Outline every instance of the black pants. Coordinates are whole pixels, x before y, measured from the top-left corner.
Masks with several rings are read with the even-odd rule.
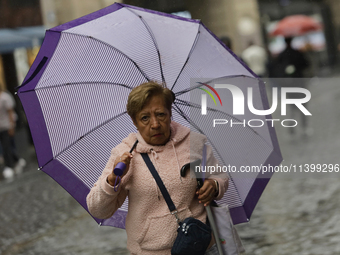
[[[12,168],[14,167],[15,161],[13,151],[11,145],[11,139],[9,135],[7,130],[0,132],[0,140],[3,152],[3,154],[5,166]]]

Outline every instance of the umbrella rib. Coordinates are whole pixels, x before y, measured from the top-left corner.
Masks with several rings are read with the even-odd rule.
[[[121,54],[134,64],[138,70],[144,77],[146,80],[150,81],[150,79],[142,70],[138,65],[137,63],[124,53],[115,47],[111,45],[106,42],[94,37],[86,35],[79,34],[75,33],[67,32],[63,32],[61,33],[68,34],[76,35],[78,36],[88,38],[96,41],[100,43],[104,44],[110,48],[114,49],[115,50]]]
[[[173,104],[175,107],[174,108],[178,114],[179,113],[190,125],[192,125],[202,134],[204,134],[204,132],[195,124],[191,121],[190,117],[187,116],[178,106],[176,102],[173,103]]]
[[[193,122],[190,119],[190,118],[185,115],[182,110],[178,107],[176,103],[173,104],[177,107],[174,107],[174,108],[189,124],[194,126],[201,134],[205,135],[203,131]],[[226,165],[226,164],[223,159],[223,158],[218,151],[214,145],[214,143],[212,143],[210,139],[206,136],[207,139],[218,155],[223,164]],[[231,181],[237,192],[238,195],[239,193],[237,187],[235,184],[233,179],[231,178],[230,177],[228,173],[229,179],[229,181]],[[239,195],[238,199],[241,201],[242,201]]]
[[[185,113],[182,112],[177,105],[182,105],[199,109],[201,108],[201,106],[193,103],[191,102],[185,101],[180,99],[176,99],[177,103],[174,102],[174,103],[181,113],[178,113],[191,124],[192,123],[191,120],[188,120],[185,114]],[[241,123],[241,120],[232,115],[229,114],[219,110],[210,108],[211,107],[207,107],[207,110],[225,115],[231,118],[236,121],[240,121]],[[269,147],[269,148],[273,149],[273,147],[257,132],[246,123],[244,122],[245,127],[260,137]],[[195,127],[197,128],[196,125]]]
[[[187,118],[184,112],[183,114],[183,111],[179,109],[178,105],[184,105],[190,107],[196,108],[197,109],[202,108],[198,105],[193,103],[178,99],[176,99],[177,103],[174,102],[174,103],[178,109],[182,113],[180,113],[176,110],[181,116],[191,124],[193,122],[190,120],[188,120],[188,116]],[[241,121],[241,120],[229,114],[216,109],[213,109],[209,107],[207,107],[207,110],[209,110],[213,112],[216,112],[229,117],[236,121]],[[253,129],[246,123],[244,122],[245,127],[260,137],[269,147],[269,148],[273,149],[273,147],[257,132]],[[197,129],[199,128],[195,126]]]
[[[108,85],[115,85],[123,87],[130,89],[132,89],[132,87],[124,84],[115,83],[111,82],[104,82],[96,81],[93,81],[89,82],[75,82],[59,84],[53,85],[48,87],[44,87],[36,88],[28,90],[19,93],[24,93],[29,92],[42,90],[46,89],[62,87],[64,86],[81,85],[95,84],[98,83]]]
[[[162,66],[161,62],[161,57],[158,45],[156,40],[154,34],[153,34],[151,29],[147,23],[143,18],[143,17],[139,15],[129,8],[126,8],[135,15],[140,18],[141,21],[149,33],[150,36],[153,42],[156,49],[158,55],[160,71],[161,73],[162,83],[165,84],[165,80]]]
[[[220,114],[225,115],[233,119],[233,120],[242,122],[242,121],[234,116],[219,110],[210,108],[211,107],[207,107],[207,110],[211,110],[209,111],[220,113]],[[183,105],[199,109],[201,106],[193,104],[193,103],[178,99],[175,99],[180,102],[178,103],[179,105]],[[273,149],[273,147],[257,132],[246,123],[244,122],[245,127],[247,128],[260,137],[269,147],[269,148]],[[177,105],[175,106],[179,107]]]
[[[223,78],[237,78],[242,77],[246,78],[257,79],[255,78],[250,76],[244,75],[229,75],[231,76],[226,76],[215,78],[211,80],[204,82],[205,83],[210,83],[214,81],[215,80]],[[202,86],[203,85],[199,83],[198,85],[190,87],[190,88],[180,91],[176,93],[175,92],[175,96],[179,96],[186,93],[191,91]]]
[[[217,79],[224,78],[231,78],[244,77],[259,80],[259,79],[250,76],[244,75],[233,75],[231,76],[227,76],[213,79],[209,81],[205,82],[206,83],[210,83]],[[229,115],[229,114],[216,109],[213,109],[209,107],[207,107],[207,110],[209,110],[213,112],[217,112],[227,116],[233,118],[234,120],[241,121],[241,120],[232,115]],[[246,127],[252,131],[256,134],[271,148],[273,148],[260,134],[253,129],[246,123],[245,122],[245,127]],[[175,99],[178,101],[187,106],[196,108],[200,108],[200,106],[198,105],[194,105],[193,103],[178,99]],[[193,87],[186,90],[181,91],[175,94],[176,96],[181,95],[201,86],[203,86],[200,84],[198,85]]]
[[[119,114],[111,118],[97,126],[93,128],[89,131],[80,137],[75,141],[66,147],[61,151],[57,154],[43,166],[40,167],[40,169],[41,169],[50,162],[57,158],[58,157],[64,152],[68,150],[69,148],[73,146],[81,140],[96,130],[100,128],[110,122],[117,118],[121,117],[122,116],[128,112],[126,111],[124,112]]]
[[[191,117],[186,116],[186,114],[178,107],[176,103],[173,104],[177,107],[174,108],[188,123],[196,128],[201,134],[205,135],[205,133],[189,118]],[[225,164],[225,161],[224,163],[223,159],[219,153],[216,149],[214,145],[208,137],[206,136],[207,139],[221,159],[223,164]]]
[[[200,33],[201,21],[200,23],[200,27],[199,25],[197,33],[195,39],[195,40],[191,48],[187,58],[182,68],[177,76],[177,77],[174,83],[171,88],[171,90],[173,90],[181,74],[186,66],[193,51],[197,43]]]
[[[219,110],[208,107],[207,106],[207,110],[211,111],[212,112],[220,113],[221,114],[229,117],[235,120],[236,121],[241,121],[241,120],[232,115],[229,114]],[[193,103],[178,99],[176,100],[180,102],[179,105],[183,105],[199,109],[201,108],[201,106]],[[256,134],[259,135],[256,131],[251,128],[246,122],[245,124],[247,128],[248,128]]]

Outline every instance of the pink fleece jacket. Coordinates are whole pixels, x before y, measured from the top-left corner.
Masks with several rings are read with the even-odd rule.
[[[167,255],[171,254],[171,248],[177,235],[177,224],[174,215],[170,214],[168,207],[155,181],[139,153],[147,152],[165,185],[178,211],[179,218],[194,217],[206,223],[206,211],[195,195],[197,182],[195,178],[191,178],[189,174],[184,177],[180,177],[180,169],[183,165],[201,157],[203,148],[206,138],[202,135],[195,133],[190,133],[190,129],[172,121],[171,126],[171,136],[169,142],[163,146],[153,146],[146,143],[139,133],[132,133],[113,149],[109,160],[102,174],[91,190],[87,197],[87,203],[90,213],[95,217],[102,219],[111,217],[122,204],[127,196],[129,200],[126,222],[127,242],[127,247],[131,253],[140,255],[147,254]],[[137,138],[139,142],[133,154],[128,173],[122,179],[119,189],[116,193],[113,187],[107,183],[107,176],[112,172],[115,159],[125,152],[129,151]],[[216,199],[220,199],[226,191],[228,180],[210,176],[218,181],[220,190]],[[208,145],[207,154],[207,165],[216,165],[217,161],[213,155],[211,149]]]

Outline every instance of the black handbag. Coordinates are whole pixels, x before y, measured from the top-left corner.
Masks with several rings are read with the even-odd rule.
[[[194,218],[190,217],[185,219],[181,221],[177,215],[177,210],[163,182],[158,174],[147,153],[141,153],[142,157],[149,169],[151,173],[156,181],[163,196],[168,206],[170,211],[176,218],[178,225],[179,223],[178,231],[177,229],[178,234],[175,241],[171,251],[171,255],[204,255],[210,243],[211,239],[211,228],[206,224]]]

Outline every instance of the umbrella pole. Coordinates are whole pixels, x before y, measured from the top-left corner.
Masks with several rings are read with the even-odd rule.
[[[206,210],[210,225],[213,231],[213,232],[215,239],[216,244],[218,249],[219,254],[222,255],[223,255],[222,247],[220,241],[218,232],[217,227],[215,223],[215,221],[209,204],[207,207],[206,205]]]

